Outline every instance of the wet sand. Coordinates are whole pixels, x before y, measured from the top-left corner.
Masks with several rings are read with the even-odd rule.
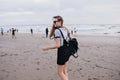
[[[56,54],[56,49],[47,51],[42,51],[41,48],[45,46],[54,44],[54,40],[50,40],[46,38],[45,39],[45,35],[37,34],[32,35],[28,34],[18,34],[20,33],[16,34],[17,39],[12,39],[10,34],[6,34],[3,36],[0,35],[0,80],[60,80],[57,74]],[[120,80],[120,36],[105,36],[99,35],[101,36],[85,35],[77,35],[73,37],[75,37],[78,39],[79,45],[79,52],[78,50],[79,57],[77,58],[75,58],[71,56],[69,62],[68,66],[69,66],[68,70],[69,76],[69,80]]]

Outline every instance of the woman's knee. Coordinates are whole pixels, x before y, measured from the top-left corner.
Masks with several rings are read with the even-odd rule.
[[[64,72],[63,71],[58,69],[58,75],[60,75]]]
[[[64,66],[62,65],[58,65],[58,74],[61,75],[62,74],[64,70]]]
[[[63,73],[64,72],[58,71],[58,75],[61,76]]]

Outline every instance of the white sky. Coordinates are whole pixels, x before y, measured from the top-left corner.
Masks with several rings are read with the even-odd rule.
[[[0,25],[18,24],[52,24],[52,17],[56,15],[60,15],[62,16],[64,20],[64,24],[120,24],[120,0],[0,0]]]

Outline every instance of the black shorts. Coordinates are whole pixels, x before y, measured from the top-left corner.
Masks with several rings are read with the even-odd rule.
[[[57,56],[57,64],[60,65],[64,65],[66,61],[67,62],[68,61],[70,57],[70,53],[67,52],[70,52],[64,49],[67,49],[63,46],[59,48],[58,47]]]

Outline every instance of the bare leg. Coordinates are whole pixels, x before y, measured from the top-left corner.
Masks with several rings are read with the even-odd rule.
[[[64,74],[66,75],[67,79],[68,80],[68,74],[67,65],[67,61],[64,66]]]
[[[58,75],[60,76],[61,80],[68,80],[68,77],[66,75],[66,68],[65,70],[66,65],[65,67],[66,63],[65,65],[58,65]]]

